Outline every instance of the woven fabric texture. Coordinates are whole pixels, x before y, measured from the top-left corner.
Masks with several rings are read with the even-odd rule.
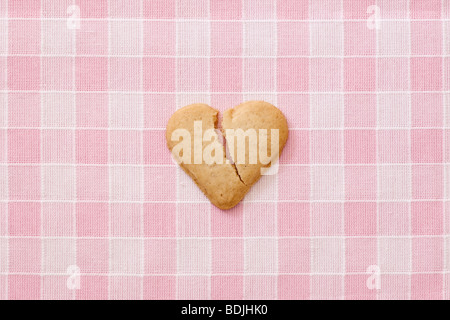
[[[444,0],[97,0],[0,0],[0,299],[450,299],[450,1]],[[165,126],[172,112],[186,104],[201,102],[223,111],[248,100],[265,100],[279,107],[289,120],[290,135],[276,174],[262,177],[240,205],[225,213],[212,206],[187,175],[172,160],[165,141]]]

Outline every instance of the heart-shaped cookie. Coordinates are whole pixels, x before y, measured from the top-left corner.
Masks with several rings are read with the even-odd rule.
[[[286,119],[280,110],[267,102],[259,101],[250,101],[228,110],[224,113],[221,125],[221,133],[217,129],[219,112],[206,104],[194,104],[181,108],[174,113],[168,122],[166,132],[167,145],[174,158],[215,206],[221,209],[230,209],[239,203],[250,189],[259,179],[264,171],[277,160],[283,149],[288,137],[288,128]],[[225,138],[225,143],[220,143],[222,133]]]

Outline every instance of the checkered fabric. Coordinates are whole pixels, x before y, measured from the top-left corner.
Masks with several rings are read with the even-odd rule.
[[[450,299],[450,0],[0,0],[0,299]],[[222,111],[248,100],[265,100],[281,108],[288,120],[291,132],[276,175],[264,176],[238,206],[226,213],[212,206],[187,175],[174,164],[165,143],[165,124],[175,109],[196,102],[206,103]]]

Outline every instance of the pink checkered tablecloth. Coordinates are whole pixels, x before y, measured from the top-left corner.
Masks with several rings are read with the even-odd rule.
[[[0,299],[450,299],[450,0],[59,0],[0,0]],[[165,124],[176,108],[200,101],[223,111],[242,102],[255,99],[269,101],[284,111],[290,126],[290,138],[281,158],[278,174],[263,177],[237,208],[224,212],[211,205],[187,175],[173,163],[165,143]]]

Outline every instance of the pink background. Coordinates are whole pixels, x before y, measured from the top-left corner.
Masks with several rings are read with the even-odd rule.
[[[449,299],[450,291],[450,0],[146,0],[136,1],[114,0],[0,0],[0,299]],[[175,109],[194,102],[207,103],[222,111],[246,100],[262,99],[277,105],[289,120],[290,138],[282,156],[279,174],[262,178],[241,204],[226,213],[212,206],[191,180],[173,163],[165,145],[165,124]],[[80,29],[68,29],[68,6],[80,9]],[[367,286],[371,265],[380,270],[380,289]],[[371,4],[380,7],[379,29],[369,29]],[[71,265],[81,272],[79,290],[68,286]]]

